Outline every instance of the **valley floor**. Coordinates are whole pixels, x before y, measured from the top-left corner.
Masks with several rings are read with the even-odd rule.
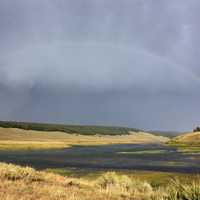
[[[128,135],[117,135],[113,136],[107,135],[87,135],[69,134],[60,132],[26,131],[21,129],[9,128],[0,128],[0,199],[5,200],[90,200],[189,200],[200,199],[200,178],[195,174],[200,172],[200,146],[196,146],[168,144],[169,139],[161,136],[155,136],[151,134],[142,132],[132,132]]]

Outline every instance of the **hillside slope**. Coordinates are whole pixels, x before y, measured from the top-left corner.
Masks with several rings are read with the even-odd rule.
[[[193,132],[189,133],[186,133],[178,136],[174,138],[170,141],[170,143],[174,143],[187,144],[200,144],[200,132]]]
[[[136,144],[159,143],[163,143],[169,140],[168,138],[160,136],[156,136],[148,133],[142,132],[129,132],[129,134],[125,135],[89,135],[69,134],[62,132],[43,131],[27,130],[15,128],[4,128],[0,127],[0,149],[10,150],[21,149],[41,149],[46,148],[44,149],[55,148],[64,148],[68,147],[72,145],[95,145],[118,144],[131,144],[129,143]]]
[[[85,135],[93,135],[97,134],[104,135],[124,135],[129,134],[130,131],[138,132],[142,130],[140,130],[135,128],[119,127],[106,126],[78,125],[72,125],[58,124],[38,123],[23,122],[5,121],[0,121],[0,127],[9,128],[17,128],[27,130],[47,131],[54,131],[65,132],[69,134],[73,134],[73,133]]]

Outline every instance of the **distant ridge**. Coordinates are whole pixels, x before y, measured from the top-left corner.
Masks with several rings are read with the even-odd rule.
[[[76,134],[89,135],[93,135],[97,134],[102,135],[125,135],[130,134],[131,131],[135,132],[139,132],[143,130],[132,128],[123,127],[105,126],[85,125],[67,125],[63,124],[43,123],[22,122],[10,121],[0,121],[0,127],[7,128],[18,128],[26,130],[46,131],[58,131],[65,132],[71,134],[75,133]]]

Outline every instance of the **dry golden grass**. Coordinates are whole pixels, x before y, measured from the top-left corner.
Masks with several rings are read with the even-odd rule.
[[[192,144],[196,144],[200,143],[200,132],[194,132],[190,133],[187,133],[176,137],[171,141],[174,142],[179,143]]]
[[[135,144],[144,143],[163,143],[168,141],[168,138],[160,136],[156,136],[148,133],[142,132],[132,132],[128,135],[116,135],[118,136],[104,135],[105,136],[97,135],[91,136],[87,135],[69,134],[61,132],[49,132],[41,131],[25,130],[13,128],[0,128],[0,150],[5,150],[28,149],[32,150],[33,149],[40,149],[59,148],[63,148],[68,147],[72,145],[94,145],[117,144],[124,144],[131,143]]]
[[[38,171],[28,167],[22,167],[11,164],[0,163],[0,199],[3,200],[200,200],[200,182],[198,178],[196,182],[192,181],[188,184],[183,184],[178,180],[173,180],[169,182],[168,186],[164,187],[153,188],[150,184],[145,181],[134,180],[124,175],[118,175],[114,172],[108,172],[104,174],[98,179],[95,181],[88,181],[81,179],[65,177],[49,173]]]
[[[99,179],[96,183],[95,181],[91,182],[86,181],[86,180],[71,178],[64,177],[50,173],[40,172],[28,167],[21,167],[10,164],[0,163],[0,199],[5,200],[44,200],[106,200],[106,199],[110,200],[133,199],[134,195],[130,196],[131,193],[125,188],[126,186],[131,187],[132,182],[126,176],[118,178],[116,174],[104,175],[108,177],[108,181],[114,177],[117,181],[112,184],[112,189],[104,189],[103,187],[99,187],[100,185]],[[137,189],[137,197],[141,192]],[[120,187],[118,187],[119,181],[121,181]],[[129,180],[129,182],[126,181]]]
[[[59,142],[45,141],[41,142],[37,141],[18,141],[7,140],[3,141],[0,141],[0,150],[8,151],[23,150],[36,150],[49,149],[53,149],[66,148],[70,146],[63,142]]]

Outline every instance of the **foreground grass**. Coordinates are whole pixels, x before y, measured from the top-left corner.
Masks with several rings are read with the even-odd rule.
[[[92,181],[88,181],[84,179],[72,178],[34,170],[34,169],[27,167],[22,167],[10,164],[0,163],[0,199],[11,200],[52,200],[124,200],[200,200],[200,178],[197,177],[189,182],[191,183],[183,183],[178,179],[176,179],[169,181],[168,185],[164,187],[152,187],[152,185],[146,181],[142,181],[138,179],[129,177],[125,175],[116,174],[115,172],[108,172],[103,174],[97,179]]]
[[[30,130],[26,130],[14,128],[4,128],[0,127],[0,150],[29,150],[46,149],[65,148],[74,145],[86,145],[84,146],[92,145],[96,145],[119,144],[126,144],[130,143],[135,144],[144,143],[142,144],[149,143],[163,143],[169,139],[161,136],[155,136],[151,134],[142,132],[131,132],[127,135],[103,135],[105,136],[97,135],[89,135],[69,134],[62,132],[38,131]]]

